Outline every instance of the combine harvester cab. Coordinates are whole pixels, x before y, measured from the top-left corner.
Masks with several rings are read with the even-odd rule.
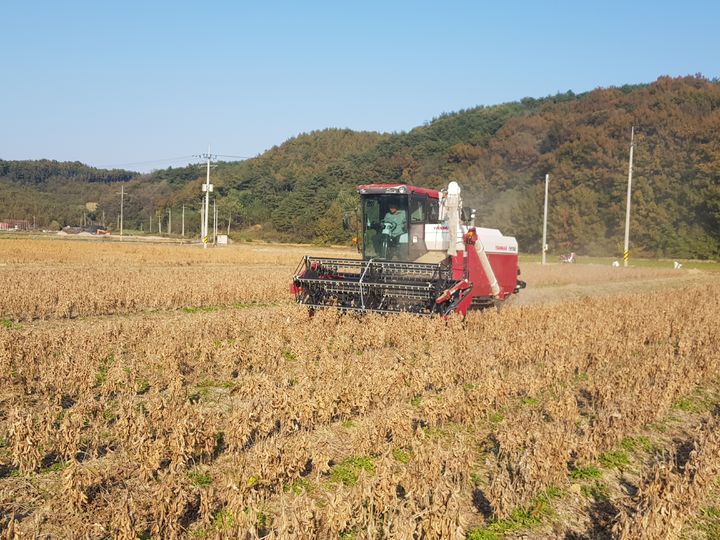
[[[452,181],[446,190],[440,191],[399,184],[371,184],[357,187],[362,205],[360,240],[362,259],[304,257],[295,274],[291,288],[297,302],[312,310],[329,307],[347,311],[370,312],[408,312],[418,314],[447,316],[454,312],[463,315],[470,309],[499,305],[526,285],[518,279],[518,247],[515,238],[502,235],[497,229],[474,227],[475,210],[462,208],[459,185]]]

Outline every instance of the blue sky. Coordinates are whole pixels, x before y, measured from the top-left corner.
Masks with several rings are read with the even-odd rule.
[[[212,151],[224,155],[253,156],[301,132],[332,127],[391,132],[408,130],[445,112],[571,90],[580,92],[603,86],[653,81],[659,76],[702,73],[710,78],[720,76],[720,2],[705,1],[563,2],[374,2],[219,2],[135,2],[2,0],[0,10],[0,159],[39,159],[76,160],[100,167],[117,166],[141,171],[182,165],[212,144]]]

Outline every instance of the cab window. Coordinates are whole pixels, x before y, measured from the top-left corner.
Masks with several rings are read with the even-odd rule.
[[[410,223],[426,223],[426,208],[427,198],[411,198],[410,203]]]
[[[427,223],[434,224],[439,223],[439,199],[430,198],[428,199],[427,212]]]

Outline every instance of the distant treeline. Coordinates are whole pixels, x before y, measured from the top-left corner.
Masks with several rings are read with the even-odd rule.
[[[343,213],[358,206],[354,185],[371,182],[404,182],[441,189],[454,179],[463,187],[465,204],[477,208],[480,225],[496,227],[518,238],[522,252],[540,251],[544,175],[550,173],[549,249],[599,255],[621,254],[631,125],[636,127],[631,244],[635,255],[713,258],[720,257],[720,83],[698,76],[679,78],[662,77],[652,84],[600,89],[582,94],[567,93],[445,114],[406,133],[384,134],[331,129],[299,135],[255,158],[240,163],[221,163],[212,172],[222,227],[230,220],[234,229],[252,227],[254,235],[296,241],[347,242],[350,234],[341,227]],[[74,163],[0,161],[0,214],[8,214],[7,187],[30,196],[21,208],[16,206],[11,217],[26,218],[42,200],[48,217],[59,222],[76,222],[84,204],[92,197],[114,217],[119,206],[114,187],[103,183],[126,181],[128,223],[148,223],[185,203],[189,218],[199,224],[198,210],[204,169],[196,167],[172,168],[139,177],[129,171],[102,171]],[[61,207],[69,205],[72,211],[63,215]]]
[[[93,168],[78,162],[60,162],[52,160],[20,161],[6,161],[0,160],[0,177],[21,183],[40,184],[55,180],[71,180],[83,182],[98,182],[107,183],[127,181],[137,176],[136,172],[117,169],[109,170]]]

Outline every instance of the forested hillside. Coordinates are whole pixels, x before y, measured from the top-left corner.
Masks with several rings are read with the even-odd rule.
[[[407,133],[380,134],[331,129],[300,135],[249,161],[219,164],[212,170],[222,227],[230,220],[235,230],[255,226],[252,234],[295,241],[347,242],[347,234],[341,228],[341,214],[357,205],[353,187],[359,183],[399,181],[442,188],[453,178],[464,188],[465,203],[477,207],[480,224],[497,227],[518,237],[522,252],[540,251],[544,175],[550,173],[549,243],[551,250],[615,256],[621,252],[631,125],[636,127],[636,137],[631,241],[634,255],[711,258],[720,256],[720,83],[699,76],[674,79],[663,77],[651,84],[599,89],[582,94],[569,93],[446,114]],[[126,182],[126,222],[136,228],[187,204],[188,228],[196,225],[204,169],[197,167],[164,170],[140,177],[126,171],[101,171],[76,164],[0,161],[0,217],[21,219],[41,215],[42,222],[76,223],[86,201],[97,201],[111,223],[119,208],[116,182]]]
[[[518,237],[522,250],[538,252],[541,244],[542,199],[545,173],[551,174],[549,230],[550,249],[557,251],[573,250],[581,253],[613,255],[621,254],[631,125],[636,127],[636,138],[631,236],[634,254],[677,257],[716,257],[720,252],[720,83],[699,77],[661,78],[653,84],[595,90],[578,96],[570,92],[542,99],[531,99],[490,107],[480,107],[445,115],[409,132],[382,137],[369,150],[356,152],[319,170],[278,173],[276,149],[259,160],[230,167],[224,178],[227,193],[242,195],[267,212],[265,219],[257,213],[251,219],[301,240],[339,241],[343,238],[339,215],[354,205],[353,185],[366,182],[399,181],[441,188],[454,178],[464,187],[466,203],[478,207],[481,225],[496,226]]]
[[[54,222],[53,227],[69,223],[78,224],[85,208],[85,203],[98,201],[109,189],[110,184],[117,182],[126,182],[137,176],[135,172],[120,170],[103,170],[90,167],[78,162],[62,162],[46,160],[28,161],[0,161],[0,221],[4,219],[16,219],[36,222],[38,227],[44,228]]]
[[[669,256],[717,257],[720,252],[720,83],[697,76],[674,79],[664,77],[652,84],[595,90],[581,95],[568,93],[541,99],[529,99],[492,107],[480,107],[445,115],[407,133],[386,136],[366,151],[356,153],[315,173],[274,177],[249,162],[229,169],[226,177],[228,192],[248,191],[268,209],[266,223],[296,239],[336,241],[343,237],[338,221],[342,210],[353,206],[353,185],[362,182],[401,181],[442,188],[452,178],[464,186],[466,203],[478,207],[481,225],[496,226],[517,236],[523,251],[539,251],[541,242],[542,196],[545,173],[551,174],[549,240],[551,250],[610,255],[621,253],[631,125],[636,127],[636,138],[631,236],[634,254]],[[270,151],[264,158],[271,172],[276,156]],[[252,222],[263,221],[258,214]]]

